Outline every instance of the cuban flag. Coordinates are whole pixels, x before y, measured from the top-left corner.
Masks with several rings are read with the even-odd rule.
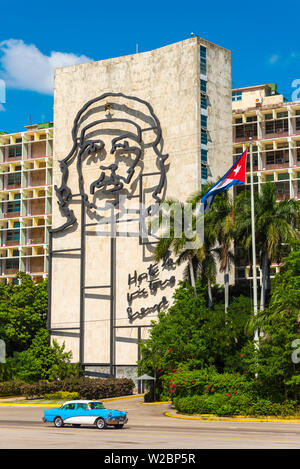
[[[207,213],[211,206],[215,196],[220,192],[227,190],[234,185],[241,184],[245,183],[246,173],[246,168],[247,148],[238,158],[225,175],[212,186],[206,194],[202,197],[201,202],[201,213]]]

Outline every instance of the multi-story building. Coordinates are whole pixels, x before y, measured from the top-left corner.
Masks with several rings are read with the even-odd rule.
[[[198,37],[194,37],[181,42],[147,52],[58,69],[55,76],[54,107],[55,137],[53,168],[53,182],[58,188],[53,205],[53,229],[51,237],[49,329],[53,337],[72,351],[74,360],[80,362],[88,373],[118,376],[136,376],[139,353],[137,341],[147,339],[151,320],[156,319],[161,308],[172,304],[175,285],[182,278],[184,266],[169,265],[153,264],[153,250],[156,238],[145,239],[141,229],[141,214],[149,211],[150,206],[163,199],[186,200],[208,180],[214,180],[223,175],[230,164],[232,155],[231,116],[231,56],[229,51]],[[112,220],[107,233],[103,224]]]
[[[0,132],[0,253],[0,281],[5,282],[13,281],[17,272],[23,271],[31,275],[36,281],[40,281],[47,276],[48,268],[48,228],[51,224],[52,184],[53,123],[48,123],[26,126],[26,131],[9,134]]]
[[[300,199],[300,101],[288,102],[283,95],[278,93],[276,84],[234,89],[232,93],[233,123],[233,155],[234,159],[244,150],[251,139],[253,143],[253,153],[254,187],[258,191],[262,184],[271,181],[275,184],[278,201],[285,199]],[[236,280],[251,278],[250,264],[236,267]],[[250,184],[250,163],[248,157],[247,174],[247,184]],[[279,268],[275,263],[272,268],[275,273]],[[237,193],[245,188],[239,186]]]

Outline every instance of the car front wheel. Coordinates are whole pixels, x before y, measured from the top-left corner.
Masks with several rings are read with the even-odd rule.
[[[55,417],[54,421],[54,425],[59,428],[63,427],[64,425],[63,421],[61,417]]]
[[[95,423],[97,428],[99,429],[103,429],[106,428],[107,425],[106,424],[104,420],[105,419],[99,418],[98,418]]]

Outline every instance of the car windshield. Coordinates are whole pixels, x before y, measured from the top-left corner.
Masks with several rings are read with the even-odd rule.
[[[89,405],[90,409],[103,409],[105,408],[102,402],[90,402]]]

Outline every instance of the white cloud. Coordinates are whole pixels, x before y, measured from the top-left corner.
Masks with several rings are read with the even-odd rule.
[[[44,55],[34,44],[26,44],[21,40],[10,39],[0,42],[0,51],[1,55],[0,60],[0,77],[5,80],[7,87],[34,91],[45,94],[53,94],[53,80],[55,68],[87,62],[93,60],[83,55],[79,56],[72,53],[64,53],[56,51],[52,51],[50,56]]]
[[[274,63],[275,65],[276,61],[277,63],[280,57],[278,54],[274,54],[268,58],[270,59],[268,60],[269,64],[273,65]]]

